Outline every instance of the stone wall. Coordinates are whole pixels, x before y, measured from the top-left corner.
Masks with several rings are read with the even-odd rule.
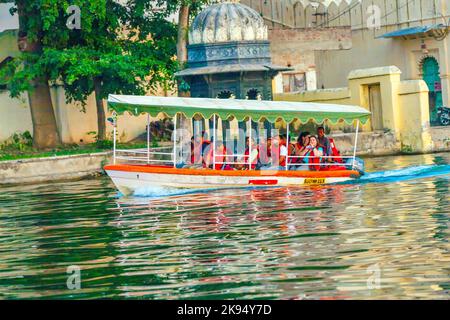
[[[382,125],[378,132],[372,132],[372,119],[361,128],[363,132],[360,151],[368,150],[368,154],[394,154],[399,152],[412,153],[425,153],[449,150],[450,140],[450,127],[444,128],[431,128],[429,120],[428,87],[423,80],[401,81],[401,70],[394,66],[353,70],[348,76],[348,87],[289,94],[275,94],[275,100],[282,101],[296,101],[326,103],[361,106],[373,111],[370,101],[368,87],[375,85],[380,86],[380,102]],[[347,152],[351,145],[349,136],[342,135],[337,143],[342,145],[343,151]],[[330,126],[334,129],[340,129],[339,126]]]
[[[275,28],[279,27],[294,28],[328,27],[351,26],[353,30],[365,29],[370,23],[370,17],[373,13],[372,5],[376,5],[380,12],[382,29],[394,25],[399,25],[409,27],[420,25],[425,21],[431,24],[442,23],[442,16],[447,17],[450,15],[450,7],[447,0],[333,0],[240,0],[240,2],[249,6],[262,14],[269,28]]]
[[[93,132],[97,132],[97,115],[94,95],[89,96],[86,102],[84,109],[78,104],[74,103],[66,103],[65,93],[62,87],[58,86],[56,87],[51,87],[51,95],[57,123],[58,130],[63,143],[72,144],[80,144],[93,142],[95,139]],[[10,98],[8,90],[0,90],[0,143],[12,136],[15,133],[22,133],[27,130],[33,135],[31,115],[27,95],[23,94],[20,98]],[[147,115],[142,115],[136,116],[126,113],[118,117],[118,139],[122,142],[127,142],[132,140],[144,133],[146,129]],[[112,136],[112,127],[107,121],[107,134],[110,139]],[[106,112],[106,116],[110,117],[112,113]],[[107,110],[106,105],[105,101],[105,110]]]
[[[301,71],[305,72],[315,67],[314,50],[332,50],[347,49],[351,48],[351,32],[349,28],[309,29],[290,29],[274,28],[269,31],[269,38],[271,45],[272,62],[277,65],[294,67],[296,71]]]
[[[47,158],[28,159],[5,161],[0,161],[0,185],[6,184],[39,183],[39,182],[63,180],[78,179],[101,173],[104,165],[110,162],[111,153],[103,153],[80,155],[63,156]]]
[[[434,127],[429,131],[431,131],[431,135],[433,144],[433,149],[437,151],[450,151],[450,127]]]
[[[362,156],[376,156],[397,154],[401,152],[401,143],[395,136],[393,133],[367,132],[363,132],[358,135],[357,155]],[[336,146],[344,156],[349,156],[353,155],[355,142],[355,133],[340,133],[330,135],[335,141]]]

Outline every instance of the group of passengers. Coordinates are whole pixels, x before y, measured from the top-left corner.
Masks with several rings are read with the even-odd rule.
[[[190,167],[198,167],[209,168],[217,170],[249,170],[250,166],[254,170],[285,170],[310,171],[328,170],[333,167],[333,163],[342,163],[339,152],[336,148],[332,139],[325,136],[325,131],[323,127],[317,128],[317,136],[312,135],[308,132],[304,132],[300,134],[296,142],[288,144],[286,135],[278,135],[256,143],[255,139],[247,137],[246,140],[244,156],[235,155],[229,150],[225,146],[222,141],[216,141],[215,146],[215,152],[213,154],[213,147],[214,143],[210,141],[205,133],[201,136],[195,136],[191,138],[191,163]],[[343,168],[334,165],[334,169]],[[215,154],[216,158],[215,164],[213,160]],[[288,166],[285,165],[288,158]]]

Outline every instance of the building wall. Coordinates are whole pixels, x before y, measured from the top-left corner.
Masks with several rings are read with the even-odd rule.
[[[59,132],[63,143],[71,144],[89,143],[95,140],[94,135],[89,132],[98,132],[97,123],[96,107],[94,96],[89,96],[84,113],[80,105],[72,103],[68,105],[65,101],[65,96],[64,91],[61,87],[51,88],[51,95]],[[21,133],[28,131],[33,134],[31,117],[27,95],[22,95],[20,99],[14,99],[9,97],[9,92],[3,89],[0,93],[0,143],[8,139],[15,133]],[[121,141],[126,142],[134,139],[146,131],[146,125],[147,117],[144,115],[137,116],[125,114],[118,117],[118,137]],[[112,135],[112,127],[107,121],[107,131],[110,139]],[[107,111],[107,118],[112,115]]]
[[[375,5],[380,9],[382,29],[386,29],[393,25],[398,25],[405,27],[422,25],[424,22],[428,23],[443,23],[442,16],[446,17],[450,15],[450,5],[447,0],[240,0],[240,3],[245,4],[251,7],[262,14],[267,25],[271,28],[283,27],[286,28],[305,28],[351,26],[353,30],[366,29],[371,22],[370,18],[374,11],[371,6]]]
[[[9,92],[5,90],[0,90],[0,143],[5,140],[12,136],[14,133],[18,133],[28,131],[32,133],[32,129],[31,116],[29,108],[27,95],[23,94],[20,98],[15,99],[9,98]]]
[[[9,57],[15,57],[19,54],[17,47],[17,37],[18,31],[16,30],[5,30],[7,31],[0,32],[0,63],[5,59]]]
[[[371,68],[386,65],[397,65],[402,71],[401,80],[417,80],[422,79],[422,63],[425,58],[431,56],[436,58],[440,65],[441,78],[443,89],[443,97],[445,105],[450,105],[449,60],[450,58],[448,49],[450,45],[450,36],[443,41],[439,41],[432,39],[428,39],[424,40],[418,39],[405,40],[401,39],[376,39],[372,37],[367,37],[363,35],[367,31],[360,30],[358,31],[353,31],[353,42],[351,50],[333,51],[316,51],[315,56],[315,60],[317,63],[317,73],[318,87],[328,88],[345,85],[347,81],[346,75],[355,67],[362,68]],[[426,44],[426,51],[421,48],[422,44]]]
[[[271,32],[275,34],[274,40],[279,37],[276,29],[289,30],[300,35],[291,37],[291,42],[288,46],[293,47],[302,54],[295,55],[298,59],[291,58],[286,59],[287,54],[279,54],[280,60],[293,60],[299,71],[309,70],[317,72],[317,88],[332,88],[346,85],[348,73],[355,68],[370,68],[388,65],[396,65],[403,71],[401,79],[421,79],[420,62],[427,53],[422,52],[421,47],[422,43],[421,39],[411,40],[377,39],[380,35],[403,28],[440,23],[448,24],[450,20],[450,2],[446,0],[317,0],[241,0],[240,2],[250,6],[262,14]],[[441,68],[441,73],[444,103],[450,106],[449,57],[450,36],[441,42],[429,38],[425,42],[431,55],[438,55]],[[348,46],[346,41],[344,46],[338,48],[332,47],[318,47],[321,41],[313,43],[300,39],[302,33],[314,34],[319,28],[325,35],[328,31],[331,37],[334,28],[351,28],[351,40]],[[374,10],[372,6],[376,6],[379,10],[381,19],[379,28],[372,27]],[[278,52],[274,51],[274,58],[277,58]]]
[[[94,135],[89,133],[97,132],[97,118],[95,98],[94,95],[89,96],[86,102],[85,110],[83,112],[81,105],[75,103],[67,104],[65,100],[65,93],[62,87],[52,88],[52,100],[61,138],[64,143],[85,143],[94,141]],[[145,132],[146,121],[147,117],[145,115],[135,116],[125,114],[118,117],[118,138],[124,142],[132,140]],[[106,121],[108,138],[111,139],[113,127]],[[106,118],[110,117],[111,113],[107,111],[105,103]]]
[[[441,137],[445,136],[444,131],[450,137],[450,128],[445,128],[438,132],[433,131],[430,127],[428,97],[428,88],[424,80],[417,80],[401,81],[401,70],[394,66],[354,70],[348,75],[347,87],[292,94],[275,94],[275,100],[284,101],[296,101],[330,103],[349,105],[358,105],[370,109],[368,86],[376,84],[380,85],[381,93],[381,105],[383,125],[383,130],[373,133],[381,137],[393,137],[400,145],[399,149],[405,152],[426,152],[450,150],[450,142]],[[361,128],[363,132],[368,133],[372,131],[371,120]],[[380,139],[367,140],[366,148],[370,148],[372,144],[378,143]],[[395,153],[395,144],[391,142],[385,147]],[[433,137],[440,137],[436,144]],[[333,129],[340,128],[336,125]]]
[[[306,77],[306,88],[309,90],[315,90],[317,81],[315,72],[316,68],[316,59],[314,54],[314,50],[332,50],[347,49],[351,48],[351,30],[347,27],[335,27],[337,28],[305,29],[294,29],[272,28],[269,32],[269,39],[271,43],[271,48],[272,62],[277,65],[286,66],[294,68],[294,72],[285,72],[282,74],[288,74],[303,73]],[[281,88],[277,88],[276,91],[283,92]],[[282,75],[277,76],[282,79]]]

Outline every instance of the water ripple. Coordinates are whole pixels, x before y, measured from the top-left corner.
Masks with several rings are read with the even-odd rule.
[[[26,298],[91,299],[95,298],[196,299],[410,299],[448,299],[450,286],[449,221],[450,155],[441,155],[377,158],[368,160],[367,167],[371,172],[360,183],[300,188],[269,188],[186,193],[148,189],[137,197],[125,198],[117,194],[107,177],[84,181],[0,188],[0,297],[5,298]],[[67,289],[68,266],[78,266],[81,270],[81,288],[76,290]],[[370,287],[371,276],[379,272],[379,287]]]

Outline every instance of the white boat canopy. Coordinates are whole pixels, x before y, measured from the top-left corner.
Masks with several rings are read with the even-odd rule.
[[[191,98],[147,96],[113,95],[109,95],[108,100],[108,105],[110,109],[115,111],[119,114],[126,112],[136,115],[146,113],[156,117],[161,113],[173,118],[176,114],[184,114],[186,117],[191,118],[198,114],[208,119],[216,115],[223,119],[234,118],[240,121],[245,120],[250,118],[257,121],[265,119],[271,122],[275,122],[279,119],[283,119],[288,122],[298,119],[303,123],[313,120],[317,123],[322,123],[326,120],[336,123],[342,120],[350,124],[356,119],[364,123],[369,119],[371,113],[366,109],[358,106],[331,104],[326,104],[299,102],[268,101],[225,99]]]

